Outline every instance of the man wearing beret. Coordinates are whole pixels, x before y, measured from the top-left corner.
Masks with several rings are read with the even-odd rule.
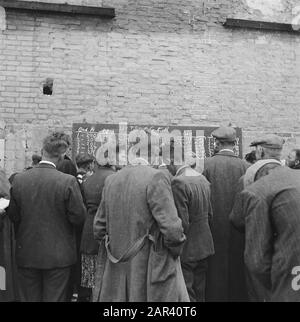
[[[232,209],[239,179],[243,176],[248,166],[246,162],[238,158],[233,151],[236,139],[236,131],[231,127],[221,127],[212,132],[212,135],[215,139],[215,147],[218,152],[211,158],[206,159],[204,165],[204,175],[211,184],[211,196],[213,211],[212,227],[211,227],[215,248],[215,255],[209,259],[209,263],[207,280],[206,301],[236,301],[241,300],[239,291],[235,291],[235,285],[242,285],[236,278],[231,282],[232,269],[239,272],[238,264],[234,262],[235,246],[231,242],[231,228],[229,220],[229,215]]]

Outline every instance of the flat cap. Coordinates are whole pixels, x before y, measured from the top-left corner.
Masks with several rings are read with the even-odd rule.
[[[90,163],[90,162],[94,161],[94,160],[93,156],[86,154],[84,155],[80,154],[76,156],[76,164],[79,166],[86,163]]]
[[[285,142],[285,141],[282,137],[275,135],[266,135],[260,139],[253,141],[250,145],[250,147],[254,147],[259,145],[266,148],[281,149],[282,149]]]
[[[234,142],[236,139],[236,132],[234,128],[230,127],[220,127],[212,132],[211,135],[217,139],[221,141],[228,142]]]

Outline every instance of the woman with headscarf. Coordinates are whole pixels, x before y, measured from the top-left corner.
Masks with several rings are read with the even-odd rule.
[[[5,209],[0,209],[0,302],[9,302],[18,300],[17,280],[16,267],[14,253],[15,248],[14,239],[14,231],[13,226],[6,214]],[[6,177],[3,169],[0,169],[0,199],[2,202],[7,203],[6,200],[9,200],[10,196],[9,191],[10,185]]]
[[[106,178],[110,175],[114,173],[113,166],[115,163],[112,159],[108,157],[108,152],[106,152],[103,159],[96,154],[96,162],[94,169],[94,173],[85,180],[82,185],[82,190],[84,197],[84,199],[88,213],[83,229],[80,249],[82,266],[81,275],[81,289],[79,293],[79,301],[83,302],[91,300],[92,293],[95,283],[95,277],[97,256],[99,247],[99,243],[94,239],[93,230],[93,224],[95,215],[101,202],[102,192]]]

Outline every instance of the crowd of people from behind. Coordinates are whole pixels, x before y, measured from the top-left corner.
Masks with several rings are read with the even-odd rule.
[[[0,171],[0,198],[10,199],[8,208],[0,210],[0,266],[5,269],[5,289],[0,290],[0,301],[45,302],[57,302],[76,301],[80,302],[149,301],[154,302],[255,301],[300,301],[300,171],[300,150],[291,150],[285,166],[280,162],[284,139],[275,135],[267,135],[251,143],[253,150],[242,161],[234,152],[236,133],[232,127],[220,127],[211,133],[215,140],[215,155],[205,159],[203,173],[198,172],[195,167],[196,159],[181,164],[174,150],[174,144],[170,144],[170,159],[158,166],[152,166],[131,146],[130,164],[117,167],[107,152],[101,161],[89,155],[77,155],[75,164],[68,156],[71,144],[70,137],[62,132],[55,132],[43,139],[42,156],[32,155],[32,165],[20,173],[13,174],[7,181],[4,171]]]

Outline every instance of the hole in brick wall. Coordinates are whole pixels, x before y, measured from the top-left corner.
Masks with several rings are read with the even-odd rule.
[[[54,80],[50,78],[49,79],[48,77],[43,85],[43,94],[46,95],[52,95],[53,93],[53,86]]]

